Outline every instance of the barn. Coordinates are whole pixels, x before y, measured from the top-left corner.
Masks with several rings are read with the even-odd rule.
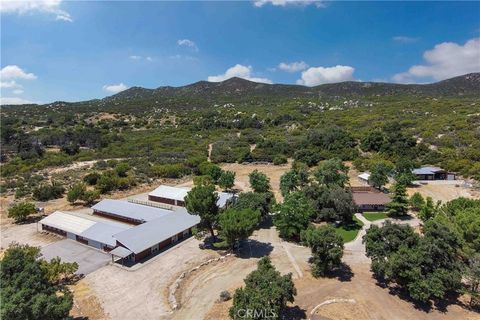
[[[90,216],[56,211],[38,222],[40,231],[54,233],[96,248],[110,252],[112,259],[120,258],[135,262],[158,252],[162,249],[175,244],[179,241],[188,237],[192,234],[192,229],[201,221],[198,216],[190,215],[185,208],[177,207],[170,210],[147,205],[118,200],[103,200],[92,208],[94,213]]]
[[[40,230],[43,231],[57,234],[65,237],[105,251],[109,251],[116,247],[117,243],[114,235],[130,228],[130,226],[112,221],[97,221],[88,219],[84,217],[64,212],[57,211],[39,221]]]
[[[188,188],[174,187],[162,185],[157,188],[148,194],[148,200],[169,205],[184,207],[185,205],[185,198],[187,194],[192,188]],[[228,205],[228,203],[234,199],[234,194],[225,192],[217,192],[219,198],[217,204],[219,208],[223,208]]]

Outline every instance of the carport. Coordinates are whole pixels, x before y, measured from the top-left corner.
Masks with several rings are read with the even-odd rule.
[[[120,258],[122,261],[122,266],[125,258],[129,259],[128,258],[129,256],[133,254],[133,252],[123,247],[119,246],[114,249],[110,251],[111,256],[112,260],[112,263],[115,262],[115,257]]]

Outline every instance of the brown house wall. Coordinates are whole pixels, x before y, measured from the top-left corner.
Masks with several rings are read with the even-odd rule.
[[[152,254],[152,250],[153,246],[137,254],[135,254],[135,261],[138,261],[147,257]],[[171,237],[158,244],[160,250],[172,244]],[[183,231],[177,234],[178,240],[180,240],[184,239],[183,235]],[[187,237],[184,238],[187,238],[191,235],[191,228],[188,229],[189,232]],[[116,243],[119,245],[125,247],[118,242]]]
[[[148,197],[149,201],[151,201],[163,203],[173,205],[175,205],[175,200],[166,198],[160,197],[149,195]]]
[[[110,213],[105,212],[96,210],[94,210],[93,214],[115,220],[131,224],[138,225],[142,223],[141,221],[124,217],[119,216],[110,214]]]

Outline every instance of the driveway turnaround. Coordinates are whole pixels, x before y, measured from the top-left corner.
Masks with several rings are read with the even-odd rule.
[[[49,260],[58,256],[65,262],[77,262],[79,266],[76,274],[88,274],[108,264],[110,260],[110,256],[106,253],[100,251],[72,240],[66,239],[42,247],[41,252],[44,259]]]

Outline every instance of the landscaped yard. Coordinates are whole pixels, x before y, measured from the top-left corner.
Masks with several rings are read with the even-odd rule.
[[[364,212],[363,215],[366,219],[370,221],[374,221],[378,220],[385,219],[388,217],[386,213],[384,212]]]
[[[336,233],[343,237],[343,242],[346,243],[351,241],[355,239],[359,231],[362,227],[363,223],[354,216],[353,219],[353,223],[352,223],[348,225],[342,225],[338,227],[336,227]]]

